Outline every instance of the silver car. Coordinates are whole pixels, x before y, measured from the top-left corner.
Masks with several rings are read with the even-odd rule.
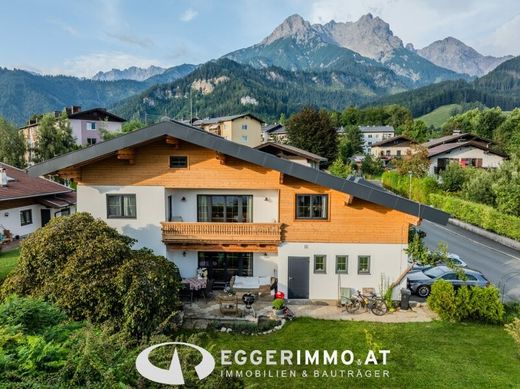
[[[427,297],[430,293],[432,284],[439,279],[445,280],[451,283],[456,288],[464,285],[471,286],[485,287],[490,285],[489,281],[485,278],[483,274],[474,270],[463,268],[462,269],[466,277],[466,280],[461,280],[453,269],[443,265],[440,266],[429,268],[423,271],[418,271],[409,273],[407,279],[407,285],[411,292],[421,297]]]
[[[454,266],[463,268],[467,267],[467,265],[457,254],[449,253],[447,255],[448,260],[445,262],[439,262],[435,264],[437,265],[423,265],[418,263],[414,264],[411,270],[412,272],[415,271],[423,271],[433,267],[438,266],[444,265],[448,266],[448,262]]]

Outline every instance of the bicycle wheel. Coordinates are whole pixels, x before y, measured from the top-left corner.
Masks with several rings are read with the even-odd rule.
[[[378,316],[381,316],[387,313],[388,309],[387,305],[385,301],[381,299],[376,299],[373,303],[371,309],[372,313]]]
[[[361,306],[359,302],[354,302],[356,303],[351,302],[346,305],[346,311],[349,313],[354,313],[359,310]]]

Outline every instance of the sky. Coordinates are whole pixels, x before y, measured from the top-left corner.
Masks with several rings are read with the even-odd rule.
[[[520,0],[140,0],[0,0],[0,67],[19,68],[46,74],[62,74],[90,77],[100,70],[104,71],[132,66],[146,67],[152,65],[168,67],[184,63],[202,63],[238,49],[258,43],[288,16],[297,13],[313,23],[325,23],[332,19],[339,21],[354,21],[369,12],[388,22],[394,33],[406,43],[413,43],[416,48],[421,48],[436,40],[452,35],[486,55],[520,55]]]

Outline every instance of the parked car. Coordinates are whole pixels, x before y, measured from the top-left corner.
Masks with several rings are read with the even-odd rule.
[[[414,264],[411,271],[423,271],[436,266],[442,266],[440,265],[448,266],[449,264],[445,262],[449,262],[454,265],[454,266],[463,268],[467,267],[467,265],[457,254],[449,253],[448,252],[447,258],[448,256],[448,261],[440,261],[435,264],[436,265],[426,264],[420,264],[418,263]]]
[[[407,281],[407,285],[411,292],[421,297],[427,297],[430,293],[432,284],[439,279],[445,280],[451,283],[456,288],[464,285],[484,287],[489,285],[490,283],[483,274],[477,271],[465,268],[462,269],[467,279],[463,280],[459,279],[457,272],[446,266],[442,265],[426,269],[423,271],[417,271],[408,274]]]

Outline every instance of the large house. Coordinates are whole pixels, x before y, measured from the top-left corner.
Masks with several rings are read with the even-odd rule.
[[[391,138],[395,136],[395,129],[391,126],[360,126],[359,129],[362,135],[364,154],[370,154],[372,145],[377,142]]]
[[[0,163],[0,234],[4,237],[8,235],[15,237],[24,237],[47,223],[54,217],[68,215],[75,212],[76,196],[72,189],[49,180],[43,178],[30,176],[24,171],[9,165]]]
[[[195,277],[199,268],[208,268],[209,277],[224,286],[233,275],[273,277],[278,278],[278,288],[291,298],[314,299],[337,299],[339,287],[372,288],[379,292],[382,279],[394,282],[407,267],[408,228],[424,219],[443,224],[447,224],[448,214],[401,197],[359,179],[344,180],[314,168],[236,143],[183,123],[166,121],[119,137],[33,166],[27,170],[31,176],[54,174],[77,181],[78,209],[89,213],[137,240],[136,247],[147,247],[178,265],[182,277]]]
[[[438,174],[446,168],[449,164],[454,162],[459,164],[464,167],[491,168],[497,168],[508,156],[497,149],[496,143],[473,134],[465,133],[454,133],[454,134],[431,140],[422,145],[428,150],[428,157],[430,160],[430,174]]]
[[[75,139],[77,144],[83,146],[96,144],[102,140],[102,136],[100,129],[102,128],[110,132],[120,132],[122,125],[126,120],[114,114],[109,112],[104,108],[95,108],[82,111],[80,106],[72,106],[64,108],[72,129],[72,134]],[[38,139],[39,120],[36,118],[30,120],[28,124],[20,129],[26,142],[27,148],[26,161],[30,163],[33,159],[32,150],[36,146]],[[57,117],[62,114],[59,110],[53,113]]]
[[[262,143],[262,128],[263,120],[249,113],[244,114],[219,117],[194,121],[193,125],[211,133],[222,137],[228,140],[251,147],[254,147]]]
[[[371,146],[371,152],[372,156],[383,159],[384,160],[388,160],[396,158],[400,158],[404,156],[413,154],[418,143],[403,135],[397,136],[373,143]]]

